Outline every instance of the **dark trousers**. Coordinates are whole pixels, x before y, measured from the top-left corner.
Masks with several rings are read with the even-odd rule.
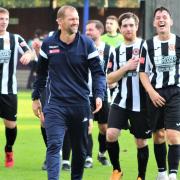
[[[63,141],[66,128],[68,128],[72,149],[71,176],[71,180],[82,180],[85,159],[86,157],[87,140],[88,130],[88,125],[89,113],[90,109],[89,106],[81,106],[83,107],[75,106],[64,106],[66,107],[55,105],[46,105],[44,109],[45,119],[45,125],[47,136],[47,164],[48,180],[59,180],[60,166],[60,156],[59,152],[63,145]]]

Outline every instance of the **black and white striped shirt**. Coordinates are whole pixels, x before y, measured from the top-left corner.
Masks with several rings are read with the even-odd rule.
[[[99,55],[101,66],[103,69],[106,75],[107,70],[107,67],[109,60],[114,58],[115,52],[115,48],[103,42],[102,41],[98,47],[96,47],[99,54]],[[93,97],[93,88],[92,90],[93,85],[91,84],[93,84],[90,70],[89,73],[88,85],[90,90],[90,95],[88,96]],[[110,90],[108,88],[105,93],[105,99],[109,101],[109,92],[106,92]]]
[[[133,111],[137,111],[138,112],[142,110],[145,106],[145,91],[140,81],[139,76],[139,75],[136,70],[132,71],[128,71],[118,82],[118,91],[114,100],[113,104],[118,105],[119,107]],[[143,40],[137,37],[136,42],[130,45],[125,45],[123,42],[120,47],[116,48],[116,54],[114,62],[111,62],[109,72],[111,71],[115,71],[125,65],[129,59],[134,58],[139,58],[140,54],[140,50],[143,42]]]
[[[156,36],[151,39],[146,41],[143,46],[142,51],[142,57],[140,63],[140,67],[139,71],[142,72],[147,72],[149,75],[150,80],[153,87],[157,89],[162,88],[173,85],[180,86],[180,62],[179,64],[180,58],[180,37],[176,36],[175,34],[171,34],[171,38],[167,41],[160,41],[157,36]]]
[[[29,50],[29,48],[27,44],[21,36],[16,34],[12,34],[8,32],[4,33],[6,34],[0,36],[0,94],[17,94],[17,87],[16,72],[18,57],[18,52],[22,54],[28,50]]]

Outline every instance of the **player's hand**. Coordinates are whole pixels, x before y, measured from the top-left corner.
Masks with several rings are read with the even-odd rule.
[[[25,52],[25,55],[24,53],[20,59],[20,61],[23,65],[27,65],[32,59],[33,61],[34,56],[35,57],[32,51],[28,50],[30,51]]]
[[[37,56],[38,54],[39,56],[40,49],[42,45],[42,41],[41,41],[38,39],[34,39],[32,43],[32,47],[35,51]]]
[[[155,107],[161,107],[165,105],[166,101],[163,97],[159,95],[159,93],[154,90],[150,92],[148,92],[151,100],[153,103]]]
[[[38,100],[34,100],[32,104],[32,108],[35,115],[36,116],[37,116],[43,124],[44,121],[44,115],[43,115],[41,103],[39,99]]]
[[[96,99],[96,108],[93,112],[93,114],[97,113],[102,107],[102,99],[98,97]]]
[[[125,65],[127,68],[127,70],[136,70],[139,62],[139,58],[135,58],[137,59],[134,58],[133,59],[129,59]]]
[[[117,86],[117,82],[110,84],[108,84],[108,88],[111,89],[115,88]]]

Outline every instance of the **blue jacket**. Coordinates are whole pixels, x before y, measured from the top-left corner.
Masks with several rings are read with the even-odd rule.
[[[100,64],[100,60],[96,49],[94,45],[93,41],[84,35],[77,33],[75,39],[71,44],[67,44],[63,42],[59,39],[60,35],[60,31],[56,31],[52,36],[46,38],[43,43],[40,51],[40,55],[38,60],[37,77],[36,82],[35,80],[32,96],[33,99],[39,99],[41,91],[47,83],[47,99],[48,103],[55,103],[62,104],[62,106],[77,104],[85,104],[89,103],[89,90],[87,82],[88,82],[88,69],[92,70],[91,71],[94,84],[95,93],[95,97],[99,97],[103,99],[106,86],[106,82],[105,75]]]

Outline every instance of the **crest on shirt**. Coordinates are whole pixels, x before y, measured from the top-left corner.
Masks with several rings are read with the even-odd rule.
[[[140,50],[138,48],[134,48],[132,54],[137,56],[138,55],[139,55]]]
[[[103,56],[104,55],[104,51],[102,50],[98,50],[99,56]]]

